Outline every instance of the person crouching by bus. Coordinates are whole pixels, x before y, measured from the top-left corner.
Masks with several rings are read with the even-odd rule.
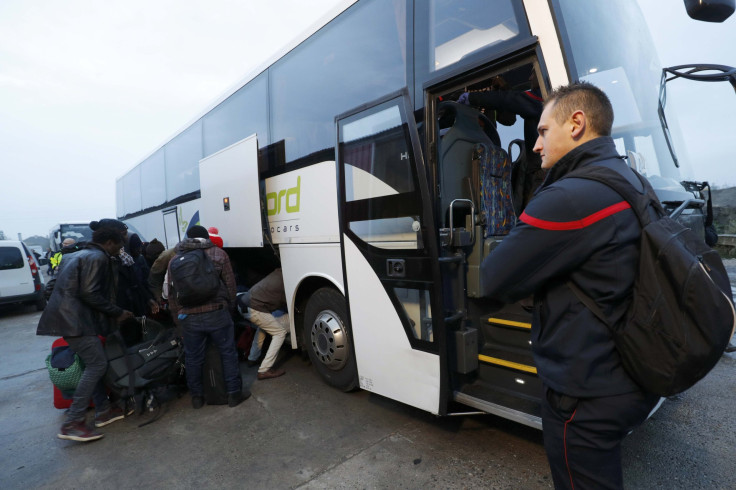
[[[620,195],[601,182],[574,178],[574,171],[592,165],[605,166],[621,174],[640,190],[643,186],[619,155],[611,135],[613,109],[605,93],[589,83],[581,82],[558,88],[547,100],[538,125],[538,138],[533,151],[540,154],[547,177],[527,206],[518,223],[481,265],[484,295],[503,302],[514,302],[534,294],[534,311],[531,334],[532,351],[542,384],[542,420],[544,444],[556,488],[623,488],[621,444],[626,435],[645,420],[660,398],[642,391],[624,369],[609,327],[586,307],[570,287],[574,284],[589,295],[609,317],[610,324],[618,326],[630,305],[639,257],[640,225],[634,213]]]
[[[186,237],[176,246],[176,254],[169,263],[167,274],[168,297],[172,314],[177,315],[183,335],[187,384],[191,395],[193,409],[200,409],[204,404],[203,369],[208,338],[218,348],[222,362],[229,407],[235,407],[250,396],[250,391],[243,391],[238,356],[234,338],[234,325],[232,317],[236,304],[236,286],[234,274],[227,253],[212,244],[207,231],[203,226],[195,225],[188,229]],[[213,298],[197,306],[183,306],[178,303],[176,288],[176,278],[172,271],[172,263],[185,254],[202,249],[213,265],[219,276],[220,282],[219,290]]]
[[[85,370],[74,393],[73,400],[58,436],[62,439],[84,442],[100,439],[104,435],[86,425],[86,411],[92,398],[95,406],[95,427],[105,426],[124,417],[123,410],[111,404],[107,396],[103,380],[108,362],[98,335],[106,336],[113,327],[114,321],[120,322],[132,317],[132,313],[114,305],[114,284],[113,259],[123,246],[123,239],[119,231],[109,228],[102,228],[94,231],[91,243],[84,249],[67,257],[57,279],[54,292],[39,321],[37,335],[61,336],[85,364]]]
[[[259,329],[258,337],[254,340],[260,348],[263,342],[263,332],[271,336],[271,343],[263,361],[258,370],[257,379],[262,380],[274,378],[284,375],[285,371],[281,369],[272,369],[289,328],[289,317],[287,313],[277,317],[272,313],[278,310],[286,311],[286,300],[282,272],[282,268],[277,268],[250,289],[250,300],[248,308],[251,320]]]

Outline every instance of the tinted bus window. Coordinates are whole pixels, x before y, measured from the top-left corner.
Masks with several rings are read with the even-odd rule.
[[[168,143],[165,147],[166,189],[167,202],[188,193],[199,190],[199,160],[203,158],[202,145],[202,125],[201,120],[195,123]]]
[[[142,197],[142,208],[145,209],[162,204],[166,201],[166,181],[164,152],[162,148],[148,158],[140,165],[141,169],[140,173]]]
[[[271,68],[271,98],[272,142],[285,140],[285,155],[288,162],[326,148],[333,148],[335,143],[334,116],[406,86],[406,13],[404,0],[377,0],[354,5],[334,21],[296,48]]]
[[[140,175],[141,165],[138,165],[123,177],[123,198],[124,214],[134,213],[142,209],[141,192],[141,184]]]
[[[259,148],[268,145],[268,114],[267,91],[267,73],[264,72],[233,94],[203,117],[204,130],[204,155],[208,156],[254,133],[258,135]]]
[[[455,63],[472,53],[483,48],[503,43],[517,37],[522,31],[526,32],[525,23],[519,22],[511,0],[495,0],[491,2],[484,0],[431,0],[429,10],[429,71],[439,70]]]
[[[125,177],[122,177],[116,180],[116,216],[120,217],[125,214],[124,205],[123,194],[123,183]]]

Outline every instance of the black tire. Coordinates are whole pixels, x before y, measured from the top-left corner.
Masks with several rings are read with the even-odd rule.
[[[356,389],[359,385],[357,366],[351,332],[347,323],[347,309],[345,299],[337,290],[330,288],[321,288],[310,297],[305,308],[304,327],[302,332],[303,344],[315,369],[326,383],[336,388],[346,392]]]

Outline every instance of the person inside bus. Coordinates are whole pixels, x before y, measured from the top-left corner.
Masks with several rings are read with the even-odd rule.
[[[609,328],[580,301],[568,284],[573,283],[596,300],[602,309],[611,315],[611,324],[619,324],[630,304],[639,256],[640,225],[630,207],[620,207],[599,219],[585,219],[622,202],[621,196],[604,184],[586,179],[562,178],[576,169],[590,165],[604,165],[620,173],[641,190],[641,184],[618,153],[612,137],[613,109],[607,95],[592,84],[580,82],[556,89],[546,102],[538,126],[538,138],[533,150],[541,155],[541,166],[548,171],[547,177],[526,208],[515,228],[481,264],[484,295],[498,301],[510,304],[534,293],[534,312],[531,335],[532,351],[542,385],[542,420],[544,444],[556,488],[622,488],[621,442],[629,432],[644,421],[660,398],[642,391],[624,369]]]
[[[537,136],[537,127],[543,108],[543,101],[535,73],[533,69],[529,78],[531,89],[524,91],[509,89],[506,83],[496,82],[492,83],[490,90],[464,92],[456,102],[482,108],[487,115],[495,115],[490,118],[508,126],[513,125],[516,114],[524,119],[524,154],[513,174],[513,185],[515,197],[520,195],[520,199],[515,199],[514,205],[517,216],[521,214],[536,188],[541,184],[545,174],[541,169],[541,158],[533,151]],[[501,76],[493,78],[503,80]]]
[[[259,351],[263,343],[265,334],[271,335],[271,342],[267,351],[265,357],[258,370],[257,379],[262,380],[274,378],[284,375],[285,370],[273,368],[279,352],[289,330],[289,314],[278,315],[277,311],[281,312],[286,311],[286,300],[283,280],[282,269],[279,267],[253,286],[249,292],[250,299],[248,309],[250,316],[250,321],[258,327],[258,333],[253,343],[257,345]]]

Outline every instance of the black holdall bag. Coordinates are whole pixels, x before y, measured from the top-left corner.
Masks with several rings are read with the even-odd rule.
[[[202,378],[203,388],[203,395],[208,405],[223,405],[228,404],[228,393],[225,385],[224,370],[220,353],[218,349],[215,345],[208,341],[205,353],[205,358],[203,366],[203,374]]]
[[[193,249],[195,250],[179,251],[169,264],[170,278],[175,290],[177,302],[182,306],[189,307],[205,304],[216,296],[220,287],[220,279],[218,271],[203,249]]]
[[[595,302],[571,282],[567,283],[582,302],[611,329],[615,343],[627,373],[646,391],[661,396],[671,396],[690,388],[713,368],[723,353],[736,328],[736,318],[728,275],[718,253],[705,244],[703,239],[667,215],[646,179],[634,171],[645,188],[641,194],[620,173],[601,165],[590,165],[571,172],[566,177],[583,178],[603,183],[621,195],[631,206],[642,226],[639,267],[634,286],[632,304],[626,314],[625,320],[618,325],[611,325]]]

